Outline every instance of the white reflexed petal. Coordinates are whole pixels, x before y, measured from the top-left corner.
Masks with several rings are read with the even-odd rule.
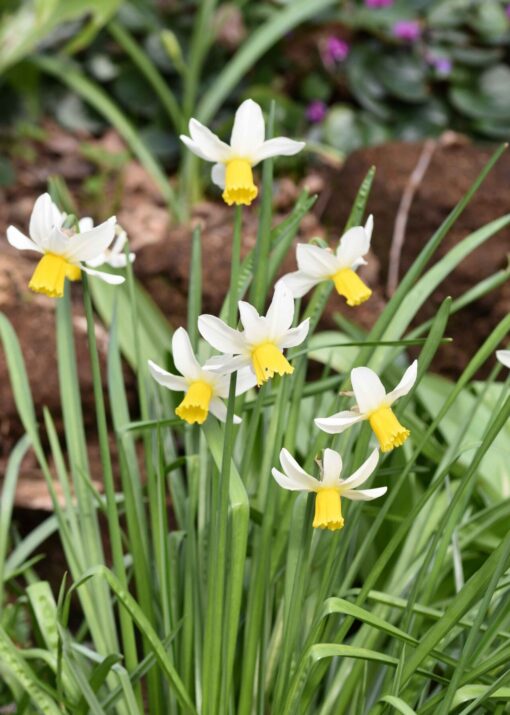
[[[378,449],[375,449],[364,463],[349,477],[341,482],[342,494],[344,489],[348,490],[356,488],[365,482],[373,472],[377,465],[379,457],[379,453]]]
[[[239,301],[238,304],[240,319],[245,332],[245,339],[247,343],[254,344],[261,342],[267,337],[267,330],[266,321],[260,317],[257,310],[250,304],[244,301]]]
[[[211,178],[212,182],[222,190],[225,188],[226,176],[226,169],[225,164],[217,163],[212,166],[211,172]]]
[[[255,156],[252,159],[254,165],[265,159],[275,156],[288,156],[295,155],[304,148],[305,142],[296,141],[283,137],[278,137],[264,142],[258,149]]]
[[[80,265],[81,270],[91,276],[96,277],[100,279],[104,282],[111,285],[119,285],[125,282],[125,278],[119,275],[95,270],[83,264]]]
[[[33,250],[42,253],[42,248],[31,239],[26,236],[13,226],[9,226],[7,229],[6,236],[8,241],[11,246],[19,250]]]
[[[218,418],[221,422],[225,422],[227,417],[227,408],[226,406],[219,397],[216,396],[211,399],[209,406],[209,412]],[[242,419],[234,414],[233,419],[234,424],[240,424],[242,421]]]
[[[276,341],[277,344],[281,349],[294,347],[303,343],[307,336],[309,331],[309,326],[310,320],[308,317],[307,319],[297,326],[297,327],[289,329],[283,336]]]
[[[191,380],[199,380],[202,370],[194,354],[188,334],[185,329],[181,327],[176,330],[172,339],[172,356],[177,370],[185,377]]]
[[[392,404],[401,397],[407,394],[411,390],[415,383],[417,378],[417,373],[418,363],[416,359],[405,372],[402,378],[394,390],[388,393],[386,397],[386,404],[390,405]]]
[[[103,265],[108,263],[107,255],[103,253],[94,259],[90,260],[86,262],[89,267],[96,268],[103,266]]]
[[[166,371],[149,359],[148,363],[149,369],[152,376],[158,383],[167,388],[174,391],[187,391],[188,384],[184,377],[174,375]]]
[[[257,379],[255,375],[251,369],[248,367],[239,370],[237,374],[236,387],[236,396],[243,394],[249,390],[257,385]]]
[[[292,324],[294,315],[294,299],[290,291],[282,284],[275,286],[273,298],[266,314],[268,338],[274,340],[282,336],[289,329]]]
[[[304,487],[298,482],[290,478],[275,468],[272,469],[272,474],[275,480],[279,486],[286,490],[291,491],[315,491],[316,489],[311,490]]]
[[[29,235],[37,244],[44,248],[44,242],[49,236],[53,228],[62,226],[63,216],[51,199],[47,192],[38,197],[34,205],[30,220],[29,229]]]
[[[276,285],[283,284],[292,294],[295,299],[301,298],[310,290],[320,282],[321,278],[312,277],[299,270],[287,274],[280,278]]]
[[[337,251],[337,258],[342,268],[348,268],[360,265],[360,260],[368,251],[370,247],[370,238],[364,227],[359,226],[349,229],[341,238]]]
[[[351,372],[351,381],[357,404],[361,413],[365,414],[372,411],[385,404],[386,394],[384,386],[376,373],[368,367],[356,367]]]
[[[78,222],[78,224],[80,232],[90,231],[94,226],[93,218],[89,217],[82,217]]]
[[[496,351],[496,356],[499,362],[505,366],[509,368],[510,368],[510,350],[500,350]]]
[[[336,256],[327,249],[307,244],[298,244],[296,251],[296,257],[299,270],[312,277],[324,280],[337,272],[340,266]]]
[[[295,484],[301,489],[309,491],[316,491],[320,485],[319,481],[310,475],[303,469],[286,449],[282,449],[280,453],[280,461],[287,478]]]
[[[233,154],[238,157],[242,157],[251,159],[261,147],[264,141],[265,135],[265,125],[261,107],[250,98],[241,104],[236,112],[232,131],[230,144]]]
[[[217,350],[228,355],[244,353],[246,350],[246,343],[241,332],[228,326],[220,319],[212,315],[205,314],[198,317],[198,329],[204,339],[213,347]]]
[[[221,355],[210,358],[204,366],[204,372],[224,373],[229,374],[242,368],[249,367],[251,370],[251,360],[249,355],[242,355],[232,356],[228,354],[226,355]]]
[[[375,499],[380,497],[384,495],[387,491],[387,487],[379,487],[381,488],[376,488],[364,490],[350,490],[343,492],[341,496],[350,500],[355,501],[367,501]]]
[[[69,240],[66,252],[66,257],[72,261],[88,261],[93,259],[104,253],[113,240],[115,233],[116,217],[111,217],[106,221],[92,229],[72,236]]]
[[[68,251],[70,243],[70,237],[57,227],[54,227],[50,233],[43,242],[42,247],[45,252],[50,252],[68,258]],[[80,263],[78,259],[70,261],[76,264]]]
[[[180,135],[180,139],[193,154],[206,161],[211,161],[208,157],[201,149],[191,138],[186,135]]]
[[[365,232],[367,233],[369,241],[371,240],[372,235],[373,231],[374,223],[373,215],[371,214],[370,214],[365,224]]]
[[[195,119],[191,119],[189,123],[189,131],[192,139],[195,144],[199,148],[203,155],[208,161],[215,162],[225,162],[231,157],[232,153],[230,147],[219,139],[214,133]]]
[[[133,263],[137,256],[133,253],[129,253],[127,260],[126,255],[122,253],[117,255],[110,255],[108,262],[111,267],[118,268],[126,268],[129,259],[129,263]]]
[[[341,433],[353,425],[363,420],[364,416],[352,411],[342,411],[329,417],[323,418],[317,418],[313,421],[321,430],[330,434],[334,434]]]
[[[322,480],[322,484],[326,486],[333,486],[338,485],[342,468],[342,459],[340,453],[328,448],[324,450],[322,468],[323,473]]]

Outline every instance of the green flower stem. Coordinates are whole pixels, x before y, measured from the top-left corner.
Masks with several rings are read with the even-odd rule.
[[[227,559],[228,517],[230,473],[235,437],[233,420],[235,403],[236,373],[231,376],[224,437],[223,451],[219,483],[214,489],[213,498],[213,507],[210,519],[211,525],[211,556],[209,560],[208,579],[208,594],[203,659],[203,715],[213,715],[220,712],[218,700],[221,685],[222,639],[224,612],[224,598],[226,590],[225,576]]]
[[[203,715],[212,715],[217,712],[219,694],[221,683],[222,640],[224,609],[224,596],[226,591],[225,570],[227,559],[228,517],[230,473],[235,437],[233,420],[235,404],[236,373],[232,374],[230,383],[219,484],[213,484],[212,511],[210,520],[211,532],[211,555],[208,572],[208,601],[206,619],[203,658]],[[228,311],[228,324],[234,328],[236,324],[238,290],[242,233],[242,206],[235,206],[234,229],[232,247],[231,270]]]
[[[240,263],[242,236],[242,206],[236,206],[234,217],[234,229],[232,246],[231,267],[231,272],[229,294],[229,301],[227,322],[231,327],[235,327],[236,323],[239,278],[240,272]]]
[[[123,588],[128,589],[128,582],[124,562],[124,558],[117,506],[109,444],[109,439],[98,352],[97,347],[92,303],[88,285],[87,275],[82,273],[84,305],[86,316],[88,342],[93,382],[93,386],[100,451],[106,500],[106,513],[113,560],[113,569]],[[119,611],[119,616],[124,648],[126,667],[129,672],[137,667],[138,663],[133,623],[128,613],[122,607]],[[141,708],[141,692],[138,687],[137,693]]]
[[[251,289],[251,299],[254,306],[259,312],[263,310],[267,292],[268,274],[267,266],[271,247],[271,234],[273,183],[273,159],[266,159],[263,166],[262,196],[256,245],[255,249],[254,272],[253,281]],[[272,100],[270,111],[267,134],[267,139],[272,139],[274,131],[275,103]]]

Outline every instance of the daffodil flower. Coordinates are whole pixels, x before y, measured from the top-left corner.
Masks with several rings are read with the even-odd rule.
[[[257,195],[258,190],[253,181],[252,168],[264,159],[280,155],[293,155],[299,152],[306,144],[283,137],[278,137],[265,141],[265,127],[264,118],[260,106],[249,98],[241,104],[236,113],[232,131],[230,145],[220,140],[217,136],[195,119],[191,119],[189,123],[190,137],[181,134],[180,139],[194,154],[207,161],[215,163],[212,169],[212,181],[223,190],[223,199],[229,205],[236,204],[250,205]]]
[[[363,257],[369,250],[373,227],[373,217],[369,216],[365,226],[352,227],[342,236],[336,253],[329,249],[307,244],[297,244],[296,257],[299,270],[284,276],[279,280],[287,286],[295,298],[300,298],[315,286],[324,281],[330,280],[334,282],[337,293],[346,298],[348,306],[358,306],[369,298],[372,292],[358,276],[356,270],[359,266],[367,264]]]
[[[392,404],[411,390],[417,378],[417,361],[415,360],[406,371],[395,389],[387,394],[381,381],[375,372],[366,367],[356,367],[351,372],[351,382],[357,403],[353,409],[339,412],[327,418],[315,418],[315,424],[322,430],[331,434],[340,433],[357,423],[367,419],[378,440],[382,451],[387,452],[402,445],[410,434],[409,430],[402,426],[391,409]]]
[[[148,361],[149,368],[153,378],[160,384],[171,390],[185,393],[185,397],[176,409],[176,415],[189,424],[197,423],[202,425],[210,412],[221,421],[225,421],[227,413],[226,405],[221,401],[229,395],[230,375],[216,373],[208,369],[208,361],[202,367],[197,360],[193,351],[188,334],[185,329],[180,328],[175,331],[172,341],[172,354],[174,362],[181,376],[174,375],[164,370],[152,361]],[[250,370],[243,370],[238,373],[236,381],[236,396],[243,393],[255,386],[255,379]],[[234,416],[234,420],[236,424],[241,422],[240,417]]]
[[[276,481],[282,488],[292,491],[304,491],[316,493],[313,527],[327,529],[334,531],[343,528],[344,524],[341,506],[341,499],[345,498],[353,501],[360,500],[368,501],[380,497],[386,493],[388,487],[382,487],[363,490],[355,490],[368,479],[373,472],[378,462],[379,453],[376,448],[369,457],[351,476],[344,480],[340,478],[342,467],[342,460],[340,454],[330,449],[325,449],[321,469],[321,480],[316,479],[303,470],[296,461],[286,449],[282,449],[280,453],[280,460],[284,473],[273,467],[272,474]]]
[[[499,362],[505,366],[509,368],[510,368],[510,350],[500,350],[496,351],[496,356]]]
[[[200,315],[198,322],[198,328],[205,340],[213,347],[224,354],[210,360],[211,368],[229,373],[250,365],[259,386],[273,377],[275,373],[280,375],[291,374],[294,369],[282,353],[284,349],[296,346],[303,342],[309,331],[309,318],[295,328],[291,328],[294,315],[294,301],[290,292],[283,286],[278,286],[275,290],[272,302],[265,316],[260,316],[255,308],[249,303],[242,301],[238,304],[243,331],[231,328],[220,319],[211,315]]]
[[[65,279],[76,281],[80,279],[82,271],[97,277],[110,284],[119,284],[124,281],[124,277],[99,272],[85,265],[88,261],[92,260],[103,253],[114,237],[116,219],[113,217],[96,227],[82,233],[75,233],[62,227],[65,217],[51,200],[47,193],[40,196],[36,201],[31,215],[29,227],[29,238],[12,225],[7,228],[7,239],[11,246],[20,250],[34,250],[42,255],[29,283],[29,289],[58,299],[63,295]]]
[[[107,247],[102,254],[91,260],[87,261],[87,265],[93,268],[99,267],[103,265],[108,265],[113,268],[125,268],[127,264],[127,258],[125,254],[124,249],[127,239],[127,235],[124,229],[123,230],[118,223],[115,228],[115,236],[111,246]],[[92,230],[94,226],[93,219],[89,217],[85,217],[79,220],[79,227],[81,233]],[[129,252],[129,262],[133,263],[136,257],[134,253]]]

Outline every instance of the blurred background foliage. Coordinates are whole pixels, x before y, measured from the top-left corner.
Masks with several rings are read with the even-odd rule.
[[[232,110],[245,96],[251,96],[267,108],[272,98],[277,100],[279,130],[289,135],[307,138],[311,151],[336,159],[360,147],[395,139],[411,140],[437,135],[450,128],[484,140],[505,140],[510,134],[510,5],[500,0],[355,0],[345,2],[289,0],[236,0],[218,3],[211,0],[2,0],[0,19],[0,120],[4,137],[36,132],[42,116],[52,116],[68,130],[101,133],[113,120],[67,77],[66,64],[49,67],[37,61],[40,56],[65,59],[96,89],[102,90],[136,129],[140,140],[168,172],[176,169],[180,154],[178,135],[192,115],[211,121],[216,132],[227,133]],[[2,164],[3,184],[9,178],[9,168]]]

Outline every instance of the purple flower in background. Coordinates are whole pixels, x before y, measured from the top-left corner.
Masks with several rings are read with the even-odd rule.
[[[438,57],[433,63],[436,70],[439,75],[445,77],[450,75],[452,70],[452,63],[450,59],[446,57]]]
[[[393,34],[396,38],[411,42],[417,41],[421,34],[421,29],[418,21],[410,20],[402,20],[394,23],[392,30]]]
[[[339,38],[334,36],[329,36],[326,41],[324,51],[324,57],[325,63],[330,65],[345,60],[349,54],[350,48],[348,43]]]
[[[509,17],[510,20],[510,4],[506,6],[505,10],[507,17]]]
[[[312,123],[320,123],[324,118],[327,110],[327,106],[324,102],[319,100],[311,101],[306,110],[306,118]]]
[[[394,0],[364,0],[365,6],[371,9],[376,9],[390,7],[394,4]]]

